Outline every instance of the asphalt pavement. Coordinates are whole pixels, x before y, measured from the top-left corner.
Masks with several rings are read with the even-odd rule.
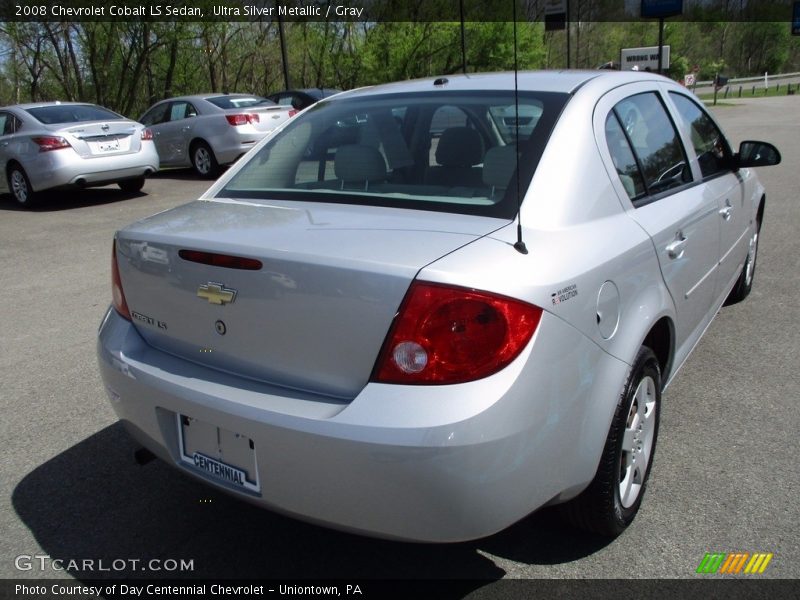
[[[800,574],[799,362],[800,338],[800,237],[800,96],[737,101],[714,110],[732,140],[761,139],[775,143],[784,155],[781,166],[758,170],[768,194],[754,289],[746,302],[722,310],[664,395],[659,444],[649,488],[635,523],[613,542],[571,530],[545,509],[491,538],[456,545],[422,545],[375,540],[325,529],[267,512],[237,501],[188,478],[157,461],[141,468],[131,458],[135,446],[118,424],[105,396],[95,361],[96,331],[110,300],[110,256],[113,231],[135,220],[193,199],[209,185],[185,171],[162,172],[148,181],[142,193],[128,195],[113,187],[51,195],[34,211],[18,210],[7,195],[0,198],[0,436],[4,442],[0,475],[0,578],[56,578],[66,574],[52,568],[51,559],[103,561],[110,571],[72,570],[70,576],[80,578],[104,577],[323,578],[426,578],[483,579],[490,594],[492,581],[503,578],[699,578],[695,571],[706,552],[763,552],[775,555],[761,578],[798,578]],[[191,562],[191,570],[166,571],[168,560]],[[140,561],[161,560],[162,570],[141,569]]]

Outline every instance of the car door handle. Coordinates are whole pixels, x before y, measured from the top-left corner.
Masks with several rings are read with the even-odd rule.
[[[687,239],[683,234],[679,232],[676,237],[678,238],[665,247],[669,258],[673,259],[677,259],[681,258],[684,252],[685,247]]]
[[[729,205],[719,210],[719,214],[721,215],[723,219],[727,221],[730,220],[733,210],[732,206]]]
[[[189,131],[191,130],[191,126],[185,126],[181,129],[184,131]]]

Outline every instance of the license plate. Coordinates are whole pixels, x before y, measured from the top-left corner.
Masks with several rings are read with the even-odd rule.
[[[90,146],[93,152],[98,153],[105,153],[118,151],[120,148],[120,144],[119,139],[116,139],[99,142],[90,142]]]
[[[199,471],[209,478],[229,485],[233,487],[254,492],[260,492],[257,472],[255,446],[252,440],[248,437],[200,420],[182,415],[177,415],[177,428],[181,462],[195,471]]]

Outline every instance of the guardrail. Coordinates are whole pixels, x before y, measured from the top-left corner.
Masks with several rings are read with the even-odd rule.
[[[735,84],[754,83],[764,83],[764,75],[742,78],[728,79],[726,86],[731,86]],[[790,78],[796,78],[800,77],[800,72],[794,73],[785,73],[772,75],[770,74],[767,75],[767,81],[772,82]],[[713,87],[713,80],[708,80],[706,81],[697,81],[693,87],[693,89],[704,87]]]

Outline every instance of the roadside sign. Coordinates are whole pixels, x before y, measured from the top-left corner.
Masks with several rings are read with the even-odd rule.
[[[641,0],[641,18],[664,18],[674,16],[681,15],[683,11],[683,0]]]
[[[658,72],[658,46],[651,47],[645,47],[621,49],[620,70],[633,70]],[[670,45],[664,45],[663,50],[662,65],[663,69],[668,69],[670,65]]]
[[[793,5],[792,31],[792,35],[800,35],[800,1],[795,1]]]
[[[549,31],[566,29],[567,4],[567,0],[545,0],[544,10],[545,20],[545,30]]]
[[[684,85],[687,87],[691,87],[695,85],[696,81],[696,77],[694,73],[689,73],[684,76]]]

